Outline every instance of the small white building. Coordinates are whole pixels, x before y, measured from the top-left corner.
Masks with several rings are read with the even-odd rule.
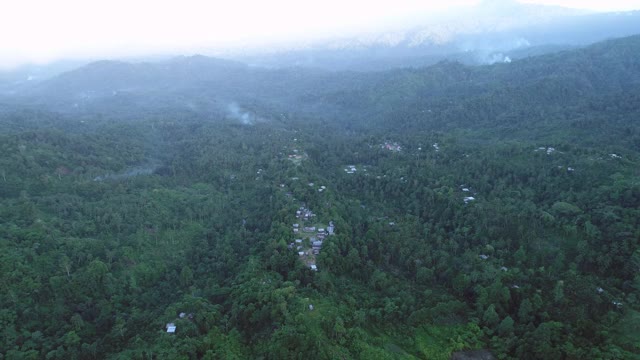
[[[173,323],[167,323],[166,325],[166,329],[167,333],[175,333],[176,329],[176,325]]]
[[[311,270],[313,271],[317,271],[317,266],[315,264],[311,264],[310,267]]]

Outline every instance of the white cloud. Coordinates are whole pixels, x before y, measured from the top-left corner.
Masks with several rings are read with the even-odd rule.
[[[415,0],[378,1],[374,0],[325,0],[321,1],[289,0],[256,1],[246,0],[210,1],[198,0],[5,0],[0,10],[0,68],[28,62],[46,62],[61,58],[70,58],[135,56],[153,53],[173,52],[178,53],[225,47],[251,46],[286,41],[296,41],[364,31],[376,26],[386,26],[418,14],[432,14],[454,7],[466,7],[476,4],[480,0],[453,0],[436,2]],[[640,1],[607,1],[562,1],[542,0],[537,2],[551,2],[568,4],[577,7],[628,6],[640,8]]]
[[[586,9],[598,11],[627,11],[640,9],[640,0],[609,0],[605,1],[601,0],[519,0],[524,3],[532,3],[561,6],[571,8]]]

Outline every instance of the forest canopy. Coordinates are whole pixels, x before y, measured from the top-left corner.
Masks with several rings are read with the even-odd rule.
[[[449,359],[454,352],[486,349],[499,359],[639,359],[640,349],[640,122],[640,37],[629,37],[579,49],[490,66],[470,67],[445,61],[432,67],[373,73],[329,73],[303,69],[261,70],[201,59],[202,72],[212,66],[220,70],[205,81],[186,81],[170,91],[158,86],[155,68],[148,86],[110,97],[109,81],[133,81],[112,76],[124,64],[97,63],[43,84],[29,95],[3,99],[0,122],[0,359],[300,359]],[[93,99],[74,107],[71,95],[91,85],[89,73],[105,80]]]

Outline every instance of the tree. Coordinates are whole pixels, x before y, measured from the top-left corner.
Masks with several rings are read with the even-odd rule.
[[[498,326],[497,330],[497,334],[500,336],[507,336],[513,334],[514,330],[514,321],[509,315],[502,320]]]
[[[491,304],[486,310],[483,315],[482,318],[483,323],[485,326],[485,331],[488,331],[488,333],[493,333],[493,331],[500,320],[499,316],[497,313],[493,304]]]

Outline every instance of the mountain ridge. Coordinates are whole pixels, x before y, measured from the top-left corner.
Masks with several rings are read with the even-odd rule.
[[[595,96],[600,92],[623,92],[640,86],[640,35],[608,41],[582,48],[568,50],[516,60],[510,63],[481,66],[468,66],[458,62],[446,61],[428,67],[398,69],[374,73],[338,72],[301,68],[265,69],[203,56],[173,59],[159,63],[97,62],[38,84],[20,95],[7,98],[14,103],[37,104],[65,113],[90,113],[98,111],[105,113],[160,113],[166,109],[191,113],[224,112],[231,102],[254,104],[276,109],[281,112],[296,112],[326,119],[346,118],[383,122],[402,113],[409,118],[419,117],[421,111],[437,108],[449,113],[457,107],[448,103],[452,99],[461,102],[476,102],[485,97],[519,101],[514,94],[527,93],[527,98],[546,97],[546,104],[573,104],[579,102],[581,97]]]

